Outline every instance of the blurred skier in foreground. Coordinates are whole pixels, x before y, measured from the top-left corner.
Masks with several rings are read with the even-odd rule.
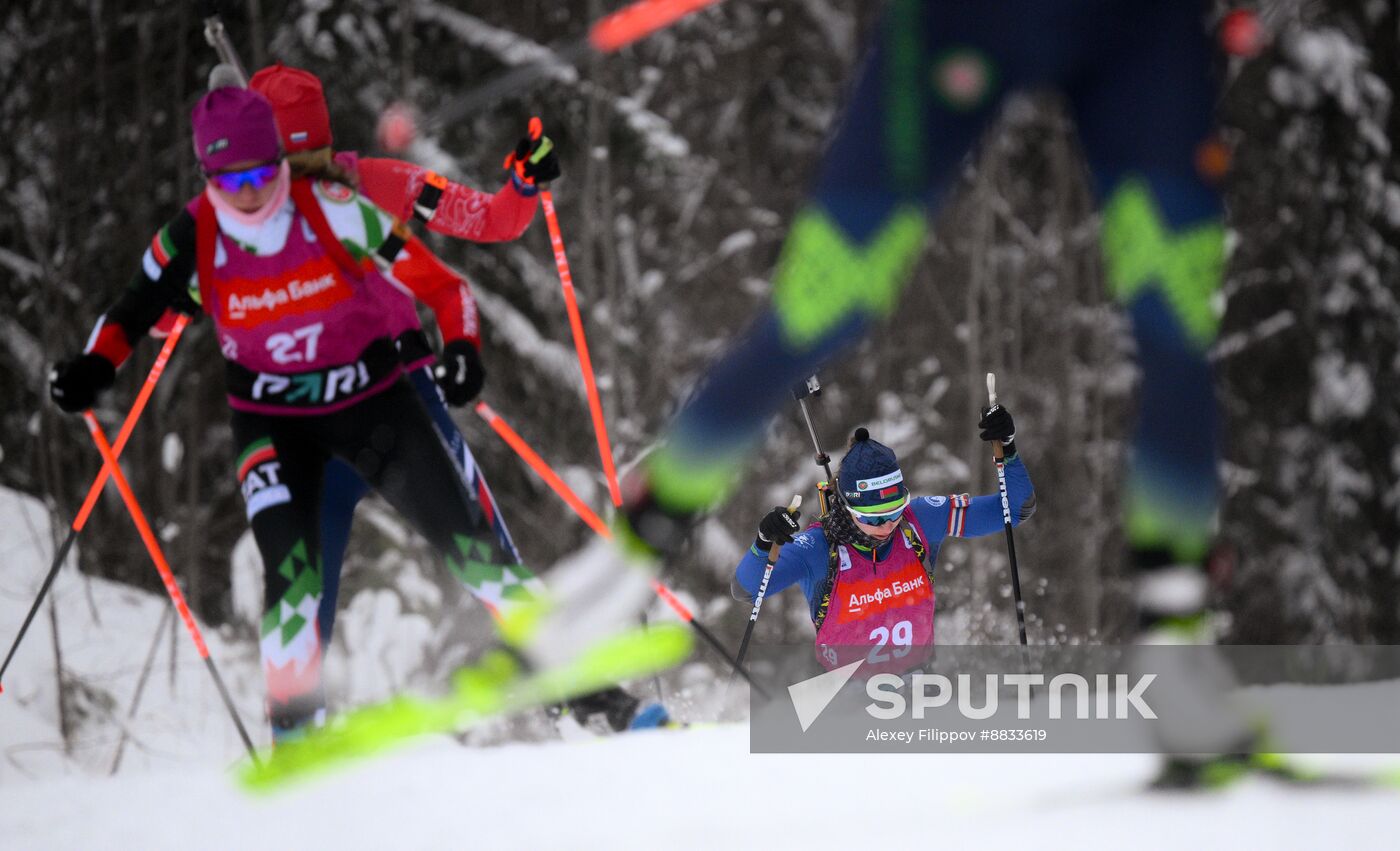
[[[1199,567],[1208,545],[1216,501],[1217,413],[1207,353],[1218,322],[1212,305],[1224,268],[1224,233],[1216,188],[1229,156],[1211,133],[1216,88],[1209,75],[1213,49],[1205,31],[1206,4],[1181,0],[1067,0],[1055,3],[960,0],[891,0],[817,175],[813,192],[792,223],[774,278],[772,307],[719,360],[628,485],[620,527],[621,553],[584,551],[562,565],[576,593],[546,621],[541,637],[603,634],[642,601],[646,575],[683,541],[697,514],[723,501],[769,419],[795,385],[891,314],[960,166],[1012,91],[1046,86],[1061,92],[1075,121],[1102,209],[1102,243],[1109,287],[1132,319],[1143,377],[1125,523],[1140,575],[1140,598],[1145,634],[1197,638],[1208,587]],[[1229,736],[1216,738],[1196,750],[1216,753],[1251,741],[1242,724]],[[1173,566],[1184,578],[1146,569]],[[635,569],[619,569],[624,556]],[[1181,782],[1193,782],[1189,765]]]

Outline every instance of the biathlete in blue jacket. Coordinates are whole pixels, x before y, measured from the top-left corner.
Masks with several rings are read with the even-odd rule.
[[[816,631],[817,656],[824,666],[833,669],[865,657],[863,674],[906,670],[924,659],[933,644],[935,601],[932,573],[940,546],[946,538],[991,535],[1003,530],[1004,522],[999,493],[971,498],[966,494],[911,497],[894,452],[860,428],[855,431],[828,499],[827,513],[803,531],[797,521],[801,513],[777,506],[760,521],[758,537],[735,569],[736,594],[752,601],[761,583],[771,545],[783,544],[766,591],[770,595],[796,584],[805,594]],[[1014,424],[1006,409],[997,405],[985,412],[980,424],[982,440],[1003,442],[1008,500],[1013,526],[1030,516],[1036,507],[1032,482],[1016,450]]]

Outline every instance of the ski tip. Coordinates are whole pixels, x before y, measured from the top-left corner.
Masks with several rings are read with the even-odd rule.
[[[449,731],[457,720],[459,707],[455,704],[442,705],[408,696],[401,696],[384,703],[355,709],[304,735],[261,752],[258,759],[245,762],[239,772],[238,780],[245,790],[255,793],[273,792],[291,783],[324,773],[334,767],[373,756],[427,733]]]

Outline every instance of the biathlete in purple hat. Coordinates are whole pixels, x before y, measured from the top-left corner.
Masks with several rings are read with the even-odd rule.
[[[100,319],[82,355],[55,367],[50,396],[66,411],[83,411],[114,380],[115,370],[168,307],[210,315],[226,365],[226,385],[238,458],[237,475],[265,569],[265,607],[260,640],[274,740],[294,733],[323,715],[321,668],[323,649],[317,616],[322,590],[319,530],[325,467],[332,456],[350,464],[443,555],[449,568],[489,608],[503,616],[543,588],[503,550],[479,504],[471,499],[418,395],[404,378],[402,364],[384,319],[389,298],[406,289],[433,309],[446,345],[466,336],[471,318],[458,308],[461,279],[441,265],[395,220],[342,182],[292,178],[280,145],[272,107],[262,95],[235,86],[211,90],[193,109],[194,145],[208,184],[153,240],[139,271],[115,305]]]
[[[803,530],[797,521],[801,513],[775,506],[760,522],[757,538],[736,568],[735,595],[752,601],[761,582],[771,545],[783,544],[766,592],[770,595],[795,584],[805,593],[815,629],[817,657],[829,670],[864,658],[861,675],[909,669],[925,658],[934,641],[935,598],[933,572],[938,551],[945,538],[986,536],[1003,531],[1004,523],[999,493],[969,498],[967,494],[911,497],[894,452],[860,428],[855,431],[828,498],[827,513]],[[1016,450],[1014,422],[1007,409],[997,406],[984,413],[979,425],[983,441],[1000,440],[1004,446],[1007,490],[1013,526],[1030,517],[1036,507],[1032,482]]]

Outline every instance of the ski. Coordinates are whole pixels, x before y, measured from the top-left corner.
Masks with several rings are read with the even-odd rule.
[[[1149,789],[1154,792],[1184,792],[1189,793],[1227,789],[1249,778],[1259,778],[1296,788],[1343,789],[1400,789],[1400,769],[1395,768],[1367,771],[1350,770],[1315,766],[1297,761],[1284,754],[1271,752],[1257,752],[1249,754],[1224,756],[1204,763],[1187,760],[1168,759]]]
[[[478,662],[456,672],[452,694],[441,698],[399,697],[345,713],[319,729],[265,752],[259,763],[246,763],[240,773],[240,781],[248,790],[271,791],[287,783],[338,765],[373,756],[423,735],[460,731],[482,722],[569,699],[626,680],[650,675],[677,665],[689,655],[692,643],[690,632],[681,624],[668,623],[637,629],[606,639],[562,667],[536,672],[523,671],[514,655],[504,650],[490,652]]]

